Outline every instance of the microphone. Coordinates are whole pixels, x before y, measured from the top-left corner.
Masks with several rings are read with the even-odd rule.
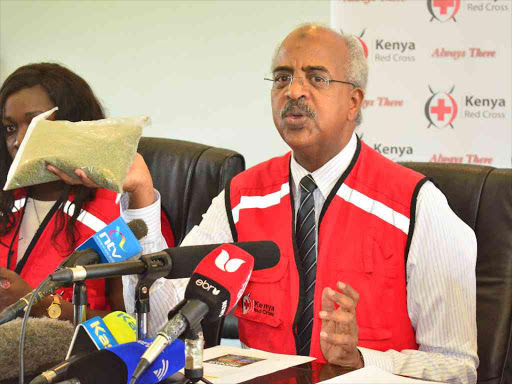
[[[122,218],[118,218],[84,242],[69,256],[61,263],[57,269],[73,267],[80,265],[85,265],[94,264],[102,262],[111,263],[117,260],[122,261],[135,255],[141,253],[142,249],[137,240],[147,235],[148,228],[143,220],[139,219],[133,220],[127,225]],[[34,291],[32,291],[20,299],[3,310],[0,314],[0,325],[10,321],[19,316],[25,309],[32,296]],[[41,290],[35,300],[34,305],[64,286],[68,283],[49,281]],[[120,251],[117,250],[115,242],[110,237],[119,238],[119,245]]]
[[[67,348],[71,342],[74,332],[74,328],[71,322],[46,318],[29,318],[26,330],[25,354],[25,361],[24,368],[26,375],[36,374],[64,360]],[[17,377],[19,373],[19,343],[21,330],[23,319],[20,318],[0,326],[0,380]]]
[[[147,349],[153,339],[148,339],[124,344],[91,353],[71,363],[67,372],[67,378],[75,378],[82,384],[94,384],[98,383],[121,384],[126,384],[131,376],[140,358]],[[151,368],[140,377],[140,383],[147,384],[157,383],[180,370],[185,366],[185,357],[184,344],[180,339],[168,346],[149,368]]]
[[[140,219],[130,221],[127,225],[123,218],[119,217],[106,226],[101,230],[92,236],[78,247],[77,250],[85,250],[100,257],[100,262],[105,263],[111,263],[124,261],[142,252],[142,248],[138,241],[142,238],[147,235],[148,229],[144,221]]]
[[[79,355],[75,355],[67,359],[53,367],[45,371],[33,379],[29,384],[49,384],[54,383],[58,380],[61,380],[65,378],[68,369],[71,363],[83,357],[85,355],[81,354]]]
[[[134,318],[124,312],[117,311],[107,314],[102,320],[99,316],[94,317],[79,325],[75,330],[67,356],[66,360],[45,371],[31,381],[30,384],[48,384],[65,379],[68,369],[71,364],[89,353],[111,346],[136,341],[136,323]]]
[[[188,329],[195,329],[203,319],[206,323],[215,321],[231,310],[237,303],[241,297],[249,281],[254,265],[254,258],[242,249],[232,244],[223,244],[205,257],[198,265],[194,271],[186,288],[184,301],[177,305],[181,308],[159,332],[151,345],[143,355],[132,377],[131,384],[135,383],[140,376],[144,373],[160,354],[163,349]]]
[[[4,309],[0,314],[0,325],[2,325],[17,318],[26,308],[35,290],[27,294],[14,303]],[[34,304],[39,302],[46,297],[52,294],[56,290],[62,287],[64,284],[52,281],[48,281],[42,288],[39,292],[34,302]]]
[[[190,246],[179,247],[166,249],[162,251],[142,256],[139,260],[129,261],[112,264],[105,264],[67,268],[61,270],[51,274],[50,279],[54,281],[67,283],[89,279],[94,279],[146,273],[148,269],[165,269],[167,273],[166,279],[188,278],[194,272],[194,268],[210,253],[223,244],[210,244],[212,245]],[[254,257],[254,270],[260,270],[270,268],[278,264],[280,257],[280,251],[278,246],[272,241],[257,241],[253,242],[245,242],[229,243],[235,246],[242,249]]]

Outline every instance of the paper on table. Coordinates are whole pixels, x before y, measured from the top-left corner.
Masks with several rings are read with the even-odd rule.
[[[352,384],[406,384],[432,384],[432,381],[424,381],[424,380],[408,378],[391,374],[377,367],[372,366],[368,366],[328,380],[318,384],[325,384],[330,383],[343,384],[347,383]]]
[[[216,346],[205,350],[203,359],[204,363],[204,377],[214,383],[237,383],[245,381],[314,360],[315,358],[304,356],[287,355],[270,353],[253,349],[244,349],[235,347],[223,346]]]

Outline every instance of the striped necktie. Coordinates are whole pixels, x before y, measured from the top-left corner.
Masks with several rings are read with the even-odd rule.
[[[315,213],[313,193],[317,186],[312,176],[308,173],[300,182],[300,205],[297,215],[296,238],[297,246],[303,274],[303,280],[305,289],[304,306],[300,317],[298,326],[299,346],[299,355],[309,355],[311,338],[313,325],[313,308],[316,274],[316,266],[317,262],[316,257],[316,232]]]

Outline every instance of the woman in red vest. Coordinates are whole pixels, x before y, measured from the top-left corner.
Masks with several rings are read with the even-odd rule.
[[[45,278],[80,244],[120,215],[119,204],[115,203],[116,193],[106,190],[66,184],[61,180],[12,191],[0,191],[0,311],[31,291]],[[103,109],[90,87],[80,76],[57,64],[41,63],[27,65],[19,68],[7,78],[0,89],[0,188],[5,184],[8,170],[33,117],[56,106],[60,108],[48,118],[54,120],[82,121],[104,119]],[[86,317],[103,316],[107,311],[124,310],[121,278],[87,281],[89,307]],[[73,320],[72,294],[71,287],[60,291],[58,295],[48,297],[33,307],[32,315],[58,317],[69,320]]]

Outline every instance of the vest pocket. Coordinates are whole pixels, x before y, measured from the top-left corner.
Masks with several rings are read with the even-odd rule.
[[[283,286],[283,278],[287,270],[288,263],[288,259],[281,258],[280,262],[273,268],[258,271],[254,271],[247,287],[240,301],[234,311],[234,315],[239,318],[239,323],[241,327],[252,327],[251,322],[263,323],[272,327],[278,327],[281,323],[282,299],[283,295],[277,293],[287,288]]]
[[[261,323],[274,327],[278,327],[281,323],[280,314],[278,311],[280,307],[275,305],[278,303],[269,304],[270,300],[263,299],[261,298],[258,300],[251,297],[251,292],[242,297],[241,303],[235,308],[234,315],[238,317],[240,326],[252,327],[250,324],[245,321]]]
[[[375,228],[368,229],[362,239],[362,246],[360,255],[355,254],[353,269],[349,270],[345,269],[339,271],[339,279],[347,283],[359,293],[359,300],[356,312],[359,341],[367,342],[387,340],[393,338],[392,324],[396,298],[393,293],[394,286],[397,282],[396,277],[396,266],[392,250],[385,241],[378,241]]]
[[[367,273],[343,271],[344,281],[359,293],[359,299],[356,311],[356,315],[358,327],[358,336],[360,340],[374,341],[390,339],[393,336],[392,325],[393,308],[395,308],[391,278],[384,276],[369,276]]]

